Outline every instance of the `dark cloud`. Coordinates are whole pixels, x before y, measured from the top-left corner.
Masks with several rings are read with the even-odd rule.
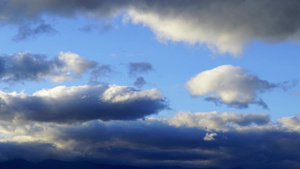
[[[191,0],[185,1],[175,0],[171,2],[164,0],[155,0],[151,1],[143,0],[119,0],[115,1],[101,0],[97,1],[91,0],[86,1],[76,0],[63,1],[55,0],[46,0],[42,1],[34,0],[30,0],[25,2],[21,0],[2,0],[0,8],[0,24],[29,22],[39,20],[44,16],[54,16],[74,18],[81,15],[102,18],[111,18],[124,13],[126,18],[137,24],[141,23],[145,26],[149,27],[156,35],[159,40],[164,41],[170,40],[177,42],[183,41],[192,44],[203,44],[215,52],[222,53],[230,53],[237,56],[242,52],[244,44],[253,40],[258,40],[269,43],[280,42],[288,40],[299,42],[300,12],[299,13],[300,2],[293,0],[287,2],[278,0],[250,1],[252,0],[232,0],[224,1],[220,0],[210,1],[203,1]],[[89,30],[89,27],[84,30]]]
[[[13,40],[17,41],[29,39],[27,38],[33,38],[39,35],[44,34],[54,34],[58,32],[49,24],[47,24],[43,22],[37,25],[29,24],[31,23],[26,23],[22,25],[19,26],[18,34],[13,37]]]
[[[138,77],[134,83],[134,86],[138,87],[139,88],[140,88],[146,84],[147,83],[143,77]]]
[[[48,151],[40,151],[41,158],[47,158],[46,154],[57,153],[60,159],[72,159],[81,158],[117,164],[126,164],[144,166],[169,165],[187,166],[201,168],[237,168],[250,169],[254,168],[265,169],[298,168],[300,165],[299,156],[299,146],[300,137],[298,132],[288,130],[279,124],[270,122],[269,120],[265,121],[265,115],[251,114],[246,115],[234,113],[215,113],[209,118],[204,119],[198,118],[199,122],[209,126],[211,121],[222,124],[221,118],[226,123],[231,123],[230,127],[225,130],[215,130],[211,133],[209,128],[201,128],[189,126],[178,126],[168,125],[165,121],[150,119],[134,121],[112,121],[108,122],[92,121],[78,125],[36,125],[22,126],[8,129],[2,138],[6,145],[13,144],[18,145],[19,148],[24,146],[24,138],[28,137],[34,141],[30,144],[34,144],[38,142],[47,142],[50,153],[45,153]],[[9,159],[13,157],[24,157],[17,151],[12,151],[9,157],[5,151],[11,147],[0,149],[3,159]],[[32,146],[30,150],[24,149],[28,152],[36,152],[39,148],[38,143],[36,147]],[[13,143],[14,137],[19,143]],[[37,126],[42,129],[35,130]],[[61,155],[68,155],[68,158]],[[207,137],[209,136],[213,137],[213,139]]]
[[[100,86],[77,86],[71,87],[59,86],[48,90],[44,89],[36,92],[31,96],[23,93],[8,93],[0,92],[1,104],[2,110],[0,113],[1,120],[18,122],[31,121],[62,123],[80,122],[85,121],[99,119],[106,121],[107,120],[130,120],[144,117],[148,115],[157,113],[161,110],[166,109],[168,106],[158,89],[154,89],[138,91],[126,86],[118,86],[114,85],[110,86],[106,85]]]
[[[51,60],[47,59],[46,56],[39,54],[34,54],[27,52],[5,56],[0,56],[0,80],[3,82],[15,82],[32,81],[36,81],[43,80],[49,78],[56,82],[62,82],[66,80],[72,80],[73,78],[80,77],[80,75],[95,67],[97,64],[96,62],[90,61],[74,53],[68,52],[61,52],[58,56]]]
[[[137,76],[135,75],[147,73],[153,70],[153,68],[151,64],[147,62],[136,62],[134,63],[129,63],[128,68],[128,74],[132,76]]]

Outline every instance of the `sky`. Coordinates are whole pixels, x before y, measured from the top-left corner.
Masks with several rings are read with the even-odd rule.
[[[249,0],[208,1],[186,0],[113,0],[71,0],[67,1],[53,0],[0,0],[0,157],[0,161],[20,158],[35,162],[50,159],[73,161],[82,160],[138,166],[155,166],[160,165],[205,168],[259,168],[300,168],[300,112],[299,108],[300,100],[299,70],[300,56],[300,2],[295,0],[286,1],[272,0],[253,1]]]

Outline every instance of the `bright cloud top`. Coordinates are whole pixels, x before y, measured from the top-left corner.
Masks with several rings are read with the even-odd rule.
[[[1,104],[0,102],[1,110],[0,114],[1,120],[7,121],[11,121],[16,123],[30,121],[64,123],[80,122],[98,119],[106,121],[109,120],[130,120],[142,118],[148,115],[157,113],[159,111],[168,107],[159,90],[155,89],[140,91],[135,90],[132,88],[124,86],[109,85],[93,86],[86,85],[84,86],[74,86],[72,87],[60,86],[50,89],[45,89],[35,92],[32,96],[24,93],[10,93],[0,92]]]
[[[205,99],[208,101],[213,101],[217,104],[219,103],[223,103],[231,107],[244,108],[248,107],[248,104],[258,104],[267,109],[267,105],[257,96],[257,94],[276,87],[276,85],[264,80],[259,79],[257,76],[251,75],[243,68],[237,66],[227,65],[223,65],[213,69],[204,71],[196,75],[189,80],[185,85],[188,90],[192,96],[202,96],[208,94],[210,95]]]
[[[266,114],[260,114],[254,113],[250,114],[246,113],[241,114],[226,112],[221,113],[219,112],[200,112],[196,113],[186,112],[179,112],[171,118],[166,121],[171,125],[177,126],[178,127],[182,126],[191,127],[196,127],[204,130],[211,131],[227,131],[235,129],[238,127],[249,126],[254,124],[255,125],[265,125],[269,123],[270,121],[269,116]]]
[[[67,80],[72,80],[72,79],[80,76],[87,71],[96,67],[97,63],[86,59],[74,53],[70,52],[60,52],[58,56],[51,60],[47,59],[44,55],[34,54],[27,52],[4,56],[0,56],[0,80],[3,82],[33,81],[45,80],[49,78],[55,82],[61,83]]]

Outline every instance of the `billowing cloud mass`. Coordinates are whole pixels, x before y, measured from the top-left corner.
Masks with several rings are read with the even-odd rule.
[[[57,0],[46,0],[42,2],[35,0],[26,1],[18,0],[1,0],[0,19],[1,24],[27,22],[33,22],[39,19],[44,15],[48,15],[66,17],[75,17],[80,15],[104,18],[111,18],[124,13],[126,14],[125,18],[137,24],[141,23],[145,26],[150,28],[156,35],[159,40],[164,41],[170,40],[177,42],[183,41],[192,44],[203,44],[212,50],[221,53],[230,53],[236,56],[242,53],[244,44],[253,40],[260,40],[264,42],[279,42],[289,40],[299,42],[300,19],[297,17],[300,13],[298,9],[300,6],[300,2],[293,0],[288,2],[267,0],[265,1],[237,0],[221,1],[223,0],[211,1],[202,1],[192,0],[184,1],[176,0],[171,2],[164,0],[152,0],[154,1],[138,0],[108,1],[108,0],[91,1],[71,0],[66,2]],[[36,32],[34,29],[28,32]]]
[[[210,168],[223,169],[225,165],[228,169],[237,168],[247,169],[258,168],[270,169],[293,168],[297,168],[300,166],[299,157],[299,133],[291,130],[292,126],[285,126],[280,123],[273,123],[266,115],[252,114],[243,115],[235,113],[209,112],[204,114],[215,116],[215,119],[200,119],[201,113],[197,113],[193,115],[187,112],[187,116],[199,116],[195,121],[202,123],[203,127],[193,127],[193,125],[175,126],[169,123],[169,119],[155,119],[151,118],[143,120],[131,121],[114,121],[104,122],[96,120],[79,124],[65,125],[59,125],[40,123],[34,123],[23,125],[8,125],[4,122],[0,122],[0,129],[2,133],[0,140],[0,148],[1,160],[20,158],[35,161],[49,158],[70,160],[75,159],[95,160],[99,162],[110,162],[114,164],[121,164],[145,166],[170,165],[186,166],[200,168]],[[211,120],[222,125],[222,123],[230,124],[227,130],[217,130],[211,129],[210,124]],[[183,121],[188,124],[194,122],[184,117]],[[181,112],[180,114],[184,116],[185,113]]]
[[[78,77],[92,68],[96,67],[97,63],[93,61],[90,61],[74,53],[68,52],[61,52],[58,56],[51,60],[47,59],[44,55],[38,54],[34,54],[27,52],[22,53],[16,53],[18,54],[0,56],[0,80],[3,82],[13,82],[32,81],[36,81],[43,80],[49,78],[55,82],[60,83],[67,80],[71,80],[74,78]]]
[[[1,104],[0,121],[9,121],[19,123],[26,121],[34,121],[45,122],[62,123],[79,122],[98,119],[105,120],[130,120],[140,118],[155,113],[168,107],[166,102],[158,89],[153,89],[138,91],[126,86],[107,85],[91,86],[86,85],[84,86],[72,86],[74,87],[59,86],[48,90],[44,89],[36,92],[31,96],[24,93],[8,93],[0,92]]]
[[[185,85],[188,90],[192,96],[201,96],[209,94],[206,100],[215,102],[217,104],[225,104],[232,107],[241,108],[247,108],[249,104],[256,104],[260,105],[264,108],[267,108],[267,106],[262,99],[259,98],[257,94],[261,93],[274,88],[278,86],[265,80],[260,80],[257,76],[249,74],[245,69],[237,66],[227,65],[223,65],[213,69],[204,71],[196,75],[189,80]]]

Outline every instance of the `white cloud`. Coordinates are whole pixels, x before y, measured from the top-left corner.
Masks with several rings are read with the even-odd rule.
[[[215,112],[199,112],[195,113],[189,112],[180,112],[176,114],[171,118],[166,120],[167,124],[173,125],[179,127],[185,126],[186,127],[194,127],[202,129],[208,131],[228,131],[236,129],[240,129],[238,128],[243,127],[254,125],[265,125],[269,123],[270,121],[269,117],[267,114],[245,113],[242,114],[226,112],[219,112],[213,111]]]
[[[204,138],[203,137],[204,141],[213,141],[216,139],[214,137],[218,136],[217,133],[209,133],[211,134],[207,133],[206,134]]]
[[[278,122],[289,129],[289,130],[294,131],[298,131],[299,133],[300,129],[300,115],[294,115],[296,116],[287,117],[283,117],[279,119],[277,119]]]
[[[223,65],[213,69],[204,71],[196,75],[189,80],[185,85],[188,90],[192,96],[201,96],[209,94],[209,97],[205,99],[209,101],[214,101],[217,103],[223,103],[233,107],[242,108],[247,107],[250,103],[254,104],[258,104],[267,109],[267,106],[262,100],[258,98],[257,94],[276,87],[276,85],[268,82],[269,81],[259,79],[257,76],[251,75],[243,68],[237,66],[227,65]]]

